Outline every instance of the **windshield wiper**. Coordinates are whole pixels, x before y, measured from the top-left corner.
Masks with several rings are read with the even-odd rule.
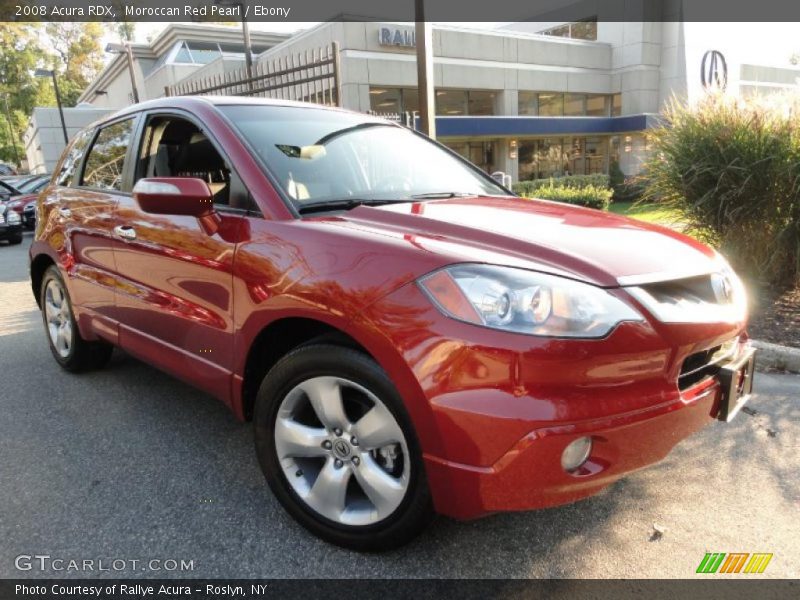
[[[386,204],[403,203],[412,202],[412,200],[404,199],[362,199],[349,198],[345,199],[341,199],[313,202],[296,205],[297,211],[302,214],[332,210],[349,210],[361,205],[376,206]]]
[[[425,193],[412,195],[411,198],[416,199],[443,199],[461,197],[475,197],[479,194],[467,192],[431,192],[429,193]]]

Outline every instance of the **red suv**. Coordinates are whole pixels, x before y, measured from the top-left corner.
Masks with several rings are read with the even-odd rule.
[[[676,443],[715,418],[729,419],[750,395],[754,357],[745,335],[746,299],[741,282],[718,253],[679,233],[606,213],[556,203],[517,198],[452,151],[406,128],[361,114],[304,104],[218,97],[165,99],[132,106],[77,135],[65,152],[50,185],[41,193],[29,272],[54,358],[68,372],[102,366],[114,345],[223,400],[240,419],[253,419],[257,458],[275,495],[293,517],[322,538],[350,548],[379,550],[397,546],[416,536],[435,512],[462,519],[562,504],[594,494],[628,472],[662,459]]]

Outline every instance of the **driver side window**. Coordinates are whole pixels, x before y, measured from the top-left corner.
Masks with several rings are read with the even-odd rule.
[[[206,182],[212,192],[214,205],[258,212],[257,206],[239,178],[229,167],[228,163],[198,126],[186,119],[172,116],[156,116],[149,119],[144,133],[142,146],[136,172],[136,180],[147,177],[184,177],[199,178]]]

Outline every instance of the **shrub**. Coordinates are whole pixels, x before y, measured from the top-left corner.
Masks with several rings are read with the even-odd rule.
[[[645,200],[662,202],[684,213],[692,233],[721,248],[740,270],[776,287],[800,282],[800,123],[797,118],[800,107],[800,97],[784,96],[761,99],[736,100],[719,96],[710,96],[692,107],[673,102],[666,112],[666,124],[650,133],[651,152],[644,170]]]
[[[609,168],[609,184],[613,191],[613,202],[636,202],[641,199],[643,192],[643,188],[639,177],[626,177],[620,167],[618,161],[612,161]]]
[[[609,184],[613,189],[625,183],[625,176],[620,166],[618,161],[615,160],[610,163],[609,169]]]
[[[554,186],[542,187],[525,196],[567,203],[596,209],[607,210],[611,200],[612,190],[607,187],[602,187],[591,185],[586,185],[582,187],[558,187]]]
[[[513,186],[513,191],[519,195],[528,197],[541,188],[569,188],[580,189],[589,186],[603,188],[609,187],[609,176],[604,174],[593,174],[591,175],[575,175],[552,178],[547,178],[521,181]]]

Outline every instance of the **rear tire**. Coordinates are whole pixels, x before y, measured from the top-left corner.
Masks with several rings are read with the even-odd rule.
[[[60,366],[69,372],[80,372],[100,368],[108,362],[112,354],[113,346],[103,341],[88,341],[82,338],[78,329],[68,292],[60,273],[55,266],[49,266],[44,273],[40,290],[40,304],[44,326],[51,352]]]
[[[312,344],[299,347],[281,359],[265,377],[257,395],[254,414],[256,451],[262,469],[271,489],[285,509],[305,528],[328,542],[357,551],[385,551],[404,545],[420,533],[433,517],[433,510],[420,448],[410,419],[399,394],[387,375],[373,359],[355,349],[329,344]]]
[[[21,232],[17,234],[17,235],[9,237],[8,240],[9,245],[16,245],[20,244],[23,240],[23,236]]]

